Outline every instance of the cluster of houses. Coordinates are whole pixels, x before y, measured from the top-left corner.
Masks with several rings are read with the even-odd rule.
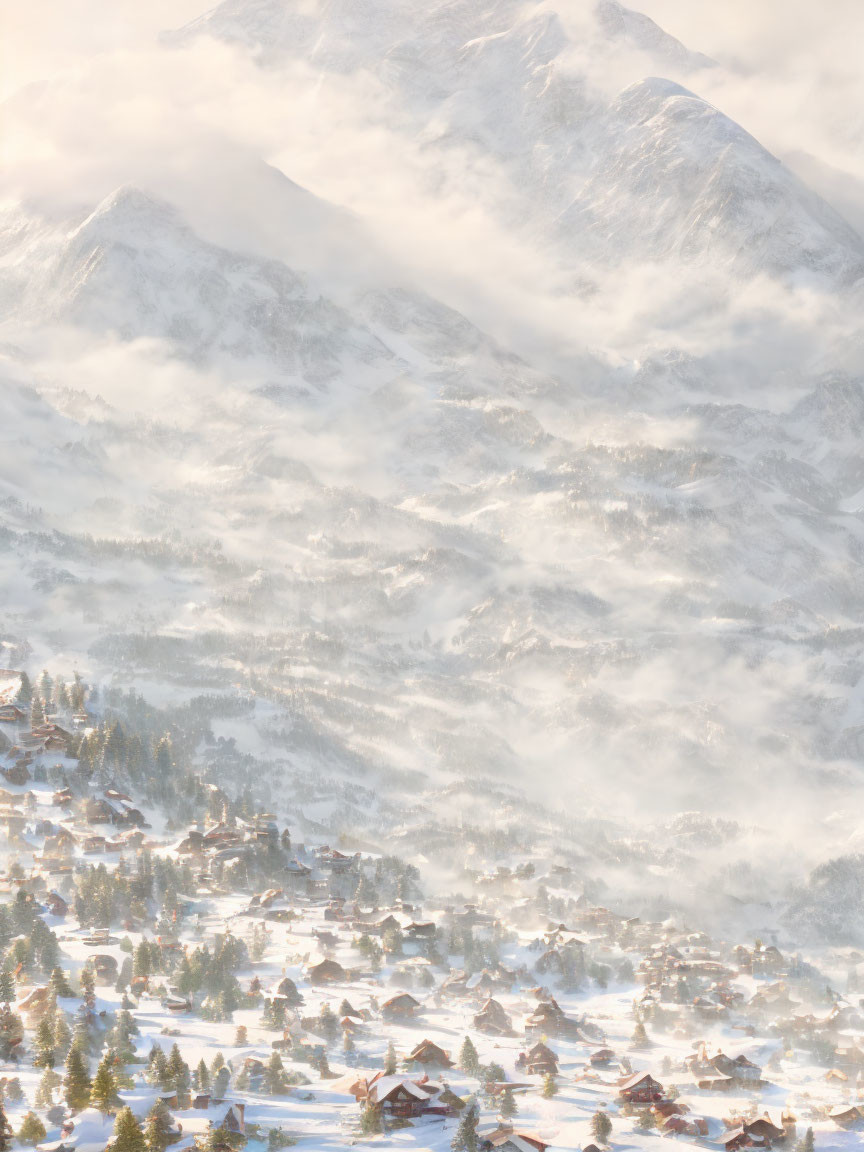
[[[85,859],[114,866],[146,849],[192,864],[197,884],[196,903],[210,908],[211,931],[256,929],[283,942],[282,975],[266,989],[257,975],[249,983],[249,1000],[281,1008],[285,1028],[252,1042],[238,1062],[253,1092],[261,1085],[270,1053],[339,1063],[315,1005],[342,1001],[335,1026],[347,1050],[371,1048],[384,1036],[399,1035],[401,1071],[360,1070],[346,1057],[344,1074],[320,1074],[327,1091],[352,1098],[360,1109],[375,1108],[391,1123],[457,1122],[470,1090],[454,1049],[467,1034],[488,1054],[509,1054],[482,1088],[493,1116],[512,1094],[525,1101],[550,1085],[596,1095],[617,1124],[636,1116],[666,1136],[734,1150],[789,1145],[804,1123],[864,1131],[864,1100],[859,1100],[858,1078],[864,1071],[864,1009],[836,991],[827,996],[823,976],[773,943],[728,944],[680,927],[623,916],[570,893],[567,867],[500,867],[477,882],[478,902],[371,905],[359,895],[375,859],[327,845],[295,845],[274,814],[206,819],[171,837],[155,835],[141,804],[117,786],[47,788],[45,766],[66,755],[77,716],[65,728],[52,721],[31,728],[28,710],[0,696],[0,724],[9,730],[0,786],[0,828],[8,853],[28,862],[22,873],[0,879],[10,895],[22,884],[52,924],[69,920],[75,870]],[[272,886],[222,905],[221,867],[268,845],[277,845],[285,862]],[[760,1107],[790,1049],[818,1053],[820,1076],[799,1103],[767,1113]],[[500,1115],[476,1134],[482,1152],[546,1152],[555,1138]],[[242,1135],[246,1122],[243,1101],[217,1101],[201,1091],[185,1111],[167,1094],[180,1133],[199,1120]],[[611,1023],[583,1006],[608,978],[628,989],[639,1035],[610,1037]],[[113,931],[79,925],[74,939],[90,950],[97,986],[112,987],[119,976]],[[86,1152],[94,1116],[65,1117],[58,1138],[41,1145],[41,1152]],[[17,1006],[31,1027],[50,1000],[47,986],[22,987]],[[196,1012],[194,998],[169,989],[161,1004],[171,1017]],[[447,945],[470,936],[484,944],[481,964]],[[675,1038],[677,1057],[660,1059],[651,1036]],[[189,946],[181,916],[171,946],[181,955]],[[228,811],[227,797],[214,788],[207,811]],[[548,889],[554,889],[567,913],[548,915]],[[129,990],[135,996],[147,994],[147,979],[135,978]],[[148,927],[123,920],[124,932]],[[433,1021],[444,1018],[448,1026],[436,1033]]]

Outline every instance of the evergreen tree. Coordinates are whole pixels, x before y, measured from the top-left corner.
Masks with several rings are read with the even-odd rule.
[[[92,968],[88,963],[81,969],[79,980],[82,997],[87,1007],[92,1010],[95,1005],[95,980]]]
[[[60,966],[55,966],[52,970],[50,980],[50,986],[52,991],[56,997],[65,998],[71,998],[74,994],[73,990],[66,974]]]
[[[16,699],[17,703],[23,705],[29,704],[32,701],[33,693],[32,685],[28,674],[23,670],[20,675],[20,684]]]
[[[277,1050],[273,1052],[265,1069],[262,1084],[262,1090],[269,1095],[283,1095],[287,1086],[283,1062]]]
[[[248,1042],[247,1028],[242,1025],[237,1027],[234,1040],[234,1047],[240,1047],[245,1046]]]
[[[52,1069],[46,1069],[41,1078],[37,1087],[34,1100],[35,1107],[40,1110],[46,1110],[53,1106],[53,1090],[62,1084],[62,1077]]]
[[[177,1094],[179,1107],[188,1107],[190,1102],[190,1094],[191,1076],[189,1068],[183,1059],[178,1046],[175,1042],[169,1055],[167,1067]]]
[[[650,1041],[644,1024],[640,1019],[636,1025],[631,1039],[634,1047],[639,1048],[645,1048],[650,1046]]]
[[[388,1044],[385,1056],[384,1067],[384,1074],[390,1076],[395,1075],[397,1071],[397,1054],[392,1039]]]
[[[206,1061],[202,1058],[197,1066],[193,1075],[193,1085],[198,1092],[207,1092],[210,1086],[210,1073],[207,1067]]]
[[[503,1091],[499,1110],[501,1116],[504,1120],[508,1120],[517,1114],[518,1108],[511,1088],[507,1088]]]
[[[466,1036],[460,1051],[459,1062],[459,1068],[468,1075],[475,1076],[479,1074],[480,1068],[480,1062],[478,1053],[474,1044],[470,1037]]]
[[[42,701],[38,696],[33,698],[31,706],[31,729],[34,730],[45,723],[45,713]]]
[[[0,1003],[8,1005],[15,1000],[16,996],[14,977],[8,969],[5,968],[0,971]]]
[[[211,1076],[215,1076],[221,1068],[225,1067],[225,1059],[223,1053],[218,1050],[210,1066],[210,1072]]]
[[[5,1100],[12,1104],[22,1103],[25,1099],[19,1077],[15,1077],[7,1078],[2,1088],[2,1094]]]
[[[71,1032],[65,1011],[59,1007],[54,1014],[54,1051],[58,1060],[65,1060],[71,1043]]]
[[[174,1124],[172,1116],[168,1107],[162,1098],[156,1100],[146,1119],[144,1130],[144,1136],[148,1152],[164,1152],[170,1142]]]
[[[129,1107],[123,1107],[118,1113],[116,1118],[111,1142],[107,1145],[106,1152],[148,1152],[146,1141],[140,1124]]]
[[[479,1118],[479,1110],[475,1099],[471,1097],[460,1115],[459,1122],[451,1144],[452,1152],[477,1152],[478,1143],[477,1136],[477,1129]]]
[[[366,1102],[361,1111],[360,1124],[361,1133],[364,1135],[376,1135],[381,1133],[383,1129],[382,1116],[382,1110],[380,1105],[370,1102]]]
[[[34,1067],[46,1069],[54,1068],[56,1062],[55,1041],[55,1034],[52,1018],[46,1014],[38,1022],[35,1033],[32,1060]]]
[[[591,1126],[591,1130],[594,1137],[598,1144],[607,1145],[612,1131],[612,1123],[608,1115],[604,1111],[599,1111],[592,1116]]]
[[[541,1096],[545,1099],[550,1099],[557,1095],[558,1091],[557,1081],[554,1075],[550,1073],[544,1077],[544,1082]]]
[[[109,1049],[105,1054],[99,1064],[92,1083],[90,1098],[91,1104],[104,1114],[112,1113],[118,1101],[117,1090],[117,1084],[112,1065],[112,1054]]]
[[[64,1094],[68,1107],[74,1111],[79,1111],[87,1106],[90,1098],[91,1082],[85,1058],[77,1044],[73,1044],[66,1059],[63,1084]]]
[[[211,1093],[214,1100],[220,1100],[224,1099],[228,1089],[230,1081],[230,1073],[228,1067],[223,1065],[218,1070],[213,1078],[212,1083]]]
[[[8,1121],[2,1100],[0,1100],[0,1152],[7,1152],[11,1146],[13,1134],[12,1129]]]
[[[23,1144],[33,1146],[45,1139],[46,1134],[46,1130],[45,1126],[36,1114],[32,1111],[28,1111],[25,1115],[18,1132],[18,1140]]]
[[[804,1136],[797,1144],[797,1152],[814,1152],[815,1143],[814,1142],[814,1136],[812,1127],[808,1127],[805,1132]]]

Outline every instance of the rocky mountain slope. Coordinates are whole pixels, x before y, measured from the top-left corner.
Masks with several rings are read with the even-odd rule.
[[[252,692],[266,704],[251,722],[224,729],[257,755],[284,761],[285,771],[370,789],[343,813],[424,845],[459,818],[532,826],[613,869],[655,866],[662,885],[698,884],[698,844],[669,853],[665,822],[690,809],[739,821],[709,865],[745,857],[765,828],[804,829],[815,812],[833,819],[829,843],[814,835],[803,856],[819,857],[855,835],[850,810],[864,752],[862,611],[864,390],[846,332],[820,340],[816,306],[805,323],[821,355],[797,355],[787,331],[753,333],[716,303],[807,292],[844,316],[864,267],[864,241],[739,125],[673,79],[649,78],[661,66],[690,80],[715,65],[618,3],[585,10],[591,50],[607,61],[642,60],[646,77],[615,95],[601,91],[579,55],[578,20],[545,4],[459,3],[416,5],[231,0],[164,41],[161,52],[191,51],[206,36],[248,51],[268,78],[302,61],[324,84],[363,71],[381,85],[380,128],[441,156],[458,146],[503,173],[490,210],[564,272],[554,298],[577,322],[646,265],[667,284],[703,276],[714,288],[695,311],[640,328],[643,350],[546,348],[535,359],[474,323],[419,275],[392,267],[356,218],[286,180],[274,190],[282,218],[304,221],[276,253],[217,241],[165,197],[128,183],[78,211],[51,215],[29,201],[8,209],[0,238],[4,357],[0,630],[45,661],[70,652],[92,674],[163,694]],[[351,257],[314,268],[307,257],[318,235]],[[717,313],[723,340],[694,349],[693,330]],[[778,887],[797,865],[777,848]]]

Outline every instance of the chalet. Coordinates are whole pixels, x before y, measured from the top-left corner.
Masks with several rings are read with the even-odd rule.
[[[108,841],[104,836],[92,834],[83,838],[81,843],[82,851],[86,854],[96,854],[105,853],[108,849]]]
[[[604,1067],[611,1063],[616,1057],[614,1051],[609,1048],[603,1047],[593,1052],[589,1058],[589,1063],[595,1067]]]
[[[49,914],[59,917],[65,917],[68,912],[68,904],[66,900],[55,891],[52,890],[43,898],[42,902]]]
[[[525,1053],[521,1055],[517,1063],[517,1067],[523,1067],[526,1073],[542,1076],[558,1074],[558,1057],[548,1046],[539,1041]]]
[[[484,1152],[545,1152],[549,1145],[534,1134],[506,1124],[501,1124],[490,1132],[477,1132],[478,1148]]]
[[[434,1067],[440,1069],[445,1069],[453,1067],[453,1062],[450,1058],[449,1053],[428,1039],[424,1040],[416,1046],[408,1056],[407,1060],[421,1065],[425,1068]]]
[[[228,1107],[222,1118],[217,1126],[223,1128],[229,1132],[242,1136],[245,1132],[245,1104],[240,1102],[232,1102]]]
[[[280,879],[288,890],[297,893],[309,892],[313,882],[312,869],[303,863],[294,859],[284,866],[280,875]]]
[[[739,1149],[752,1146],[753,1142],[741,1126],[723,1134],[717,1142],[721,1145],[729,1152],[735,1152]]]
[[[187,834],[176,847],[176,851],[181,855],[203,855],[205,850],[203,833],[191,828]]]
[[[619,1084],[618,1089],[620,1099],[628,1103],[649,1105],[658,1102],[663,1099],[663,1086],[648,1073],[644,1072],[637,1072],[627,1078]]]
[[[785,1140],[786,1136],[785,1129],[774,1125],[767,1113],[761,1117],[743,1124],[744,1129],[754,1142],[758,1142],[766,1147],[770,1147]]]
[[[343,873],[349,871],[360,856],[349,856],[323,845],[316,853],[318,862],[321,867],[333,873]]]
[[[858,1127],[864,1119],[864,1112],[856,1106],[845,1104],[836,1108],[829,1113],[829,1118],[840,1127],[844,1129],[849,1129]]]
[[[191,1011],[192,1007],[191,1001],[186,997],[174,994],[169,994],[161,1001],[162,1007],[166,1008],[172,1015],[182,1015]]]
[[[370,1080],[360,1080],[352,1091],[357,1100],[379,1105],[386,1114],[396,1119],[411,1119],[427,1115],[444,1117],[456,1115],[463,1103],[441,1083],[430,1081],[425,1075],[417,1080],[402,1076],[389,1076],[379,1072]]]
[[[10,767],[0,769],[0,771],[7,782],[15,786],[22,786],[28,783],[31,779],[31,775],[28,767],[24,760],[19,760]]]
[[[294,1007],[304,1004],[304,999],[293,980],[287,976],[282,978],[276,987],[274,995],[285,1000],[289,1007]]]
[[[21,724],[27,717],[26,712],[18,706],[14,704],[4,704],[0,706],[0,723],[12,723]]]
[[[406,932],[409,939],[425,939],[434,938],[436,931],[436,926],[433,921],[423,922],[412,922],[406,927]]]
[[[440,994],[451,997],[461,997],[466,995],[468,991],[467,986],[467,981],[468,977],[466,972],[461,970],[452,970],[448,977],[443,981],[439,990]]]
[[[857,1041],[847,1038],[843,1038],[838,1041],[835,1051],[835,1060],[841,1068],[861,1068],[864,1064],[864,1050],[859,1045]]]
[[[323,959],[322,961],[309,967],[306,974],[310,984],[322,984],[344,982],[348,979],[346,971],[337,961],[330,959]]]
[[[359,926],[368,934],[382,937],[389,931],[401,931],[401,923],[395,916],[389,914],[375,923],[363,923]]]
[[[421,1003],[408,993],[400,993],[390,998],[381,1005],[382,1015],[387,1019],[394,1020],[412,1018]]]
[[[473,1025],[475,1029],[490,1035],[512,1035],[512,1024],[510,1018],[498,1001],[488,998],[482,1008],[473,1018]]]

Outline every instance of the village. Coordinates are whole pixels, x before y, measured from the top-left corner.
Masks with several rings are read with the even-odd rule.
[[[864,958],[849,950],[849,979],[841,990],[812,957],[764,940],[721,941],[679,922],[650,923],[599,905],[576,888],[566,868],[538,860],[504,861],[466,879],[460,894],[436,892],[436,869],[378,852],[296,841],[276,812],[240,810],[229,784],[199,783],[197,817],[178,828],[177,816],[134,791],[118,731],[99,723],[81,678],[37,682],[13,668],[0,672],[0,825],[3,841],[0,994],[1,1148],[34,1146],[41,1152],[149,1152],[304,1147],[329,1150],[354,1144],[424,1150],[531,1152],[650,1148],[661,1138],[697,1148],[852,1149],[864,1135],[864,1013],[854,972]],[[153,755],[154,771],[173,772],[165,742]]]

